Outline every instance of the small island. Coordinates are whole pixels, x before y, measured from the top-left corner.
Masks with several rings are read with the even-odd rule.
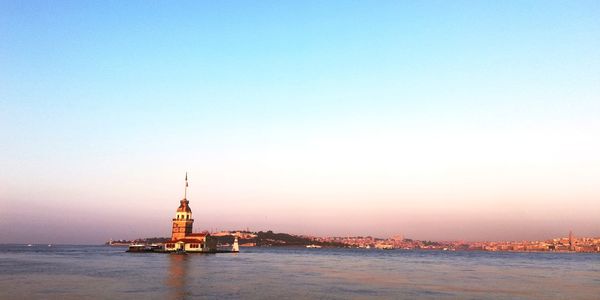
[[[146,252],[169,253],[234,253],[239,252],[238,240],[235,237],[231,246],[226,248],[222,247],[218,247],[218,238],[211,236],[209,232],[193,233],[193,224],[194,220],[192,216],[192,212],[187,199],[188,177],[186,172],[184,198],[180,200],[180,204],[176,211],[175,218],[172,219],[172,234],[170,239],[155,243],[134,243],[130,244],[127,252]]]

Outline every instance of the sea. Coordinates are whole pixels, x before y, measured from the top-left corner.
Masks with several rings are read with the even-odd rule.
[[[257,248],[241,248],[240,253],[200,254],[126,253],[124,247],[59,245],[0,245],[0,299],[600,299],[600,254],[568,253],[465,252],[358,249]]]

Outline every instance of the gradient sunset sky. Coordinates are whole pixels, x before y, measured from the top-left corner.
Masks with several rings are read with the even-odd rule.
[[[183,194],[185,172],[189,171],[190,187],[188,195],[195,220],[195,231],[244,228],[314,235],[368,235],[383,237],[399,234],[416,239],[449,240],[498,240],[543,239],[567,235],[569,230],[580,236],[600,236],[600,1],[80,1],[0,1],[0,243],[99,243],[112,239],[170,235],[171,220]]]

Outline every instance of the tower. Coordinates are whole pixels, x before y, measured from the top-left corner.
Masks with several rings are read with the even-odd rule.
[[[180,201],[180,205],[177,209],[175,218],[172,219],[172,240],[177,240],[185,238],[187,236],[192,234],[193,224],[192,212],[187,199],[187,194],[188,182],[187,173],[186,171],[184,198]]]

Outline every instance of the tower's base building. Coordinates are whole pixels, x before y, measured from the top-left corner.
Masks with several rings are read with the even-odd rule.
[[[168,252],[179,252],[183,251],[188,252],[205,252],[210,253],[217,252],[217,240],[213,237],[208,234],[194,234],[186,238],[170,241],[164,244],[164,250]]]

